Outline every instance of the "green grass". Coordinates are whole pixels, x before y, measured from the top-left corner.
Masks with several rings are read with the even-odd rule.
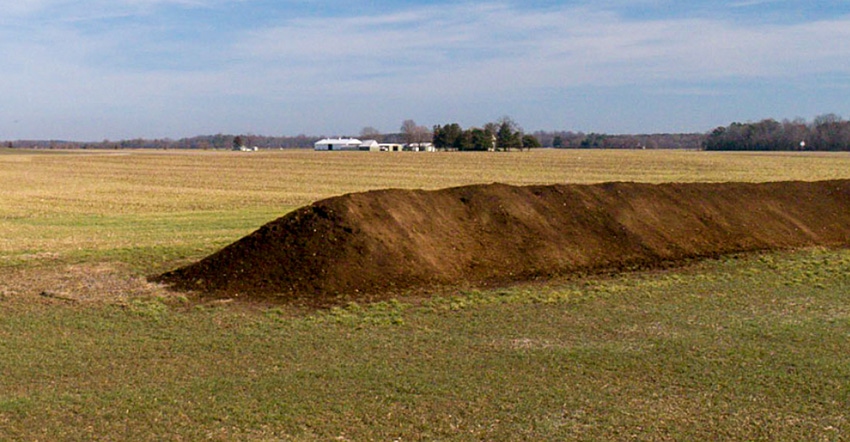
[[[628,440],[841,440],[847,438],[850,394],[850,251],[815,250],[708,261],[677,272],[643,273],[483,291],[467,291],[431,300],[412,298],[371,305],[354,305],[306,314],[294,314],[286,308],[250,308],[236,304],[193,305],[172,299],[136,299],[123,304],[94,308],[0,302],[0,440],[334,440]]]
[[[260,226],[288,212],[290,207],[252,209],[237,211],[202,211],[175,213],[131,214],[66,214],[41,218],[15,218],[2,220],[6,232],[15,239],[14,247],[0,248],[0,266],[32,265],[47,258],[51,263],[60,260],[65,263],[108,261],[119,261],[129,265],[138,272],[149,272],[160,269],[182,259],[198,259],[253,231]],[[39,253],[49,251],[49,255],[40,257]]]

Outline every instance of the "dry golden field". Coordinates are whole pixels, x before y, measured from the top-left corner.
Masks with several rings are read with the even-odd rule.
[[[512,184],[589,183],[610,181],[670,182],[820,180],[850,177],[850,155],[842,153],[730,153],[679,151],[544,150],[506,153],[389,153],[278,151],[254,153],[170,151],[66,152],[23,152],[7,150],[0,154],[0,179],[3,200],[2,211],[4,218],[23,216],[35,218],[62,215],[105,215],[231,211],[300,206],[322,198],[350,192],[390,187],[431,189],[478,183],[501,182]]]
[[[160,292],[158,288],[144,282],[142,277],[206,255],[293,209],[325,197],[380,188],[415,188],[432,189],[471,184],[497,182],[515,184],[588,183],[611,181],[664,182],[814,180],[850,178],[850,155],[823,153],[717,153],[686,151],[543,150],[506,153],[395,153],[276,151],[254,153],[189,151],[22,151],[0,149],[0,262],[1,290],[12,298],[46,292],[77,300],[123,298],[140,293]]]
[[[670,182],[818,180],[850,177],[850,155],[838,153],[731,153],[676,151],[545,150],[505,153],[387,153],[280,151],[254,153],[177,151],[59,152],[35,152],[4,150],[0,156],[0,182],[2,189],[4,217],[17,216],[37,217],[61,214],[148,214],[154,212],[229,211],[264,207],[299,206],[318,199],[349,192],[391,187],[431,189],[478,183],[501,182],[512,184],[587,183],[610,181]]]
[[[480,183],[500,182],[514,184],[587,183],[611,181],[667,182],[815,180],[850,178],[850,155],[821,153],[715,153],[684,151],[543,150],[507,153],[391,153],[280,151],[254,153],[169,151],[50,152],[2,150],[0,156],[0,228],[4,233],[0,245],[0,265],[23,257],[92,254],[95,261],[101,252],[163,246],[184,247],[204,253],[298,207],[316,200],[345,193],[383,188],[416,188],[431,189]]]

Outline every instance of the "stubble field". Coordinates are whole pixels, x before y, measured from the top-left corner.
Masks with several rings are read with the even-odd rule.
[[[427,300],[420,294],[374,305],[352,305],[316,312],[289,305],[250,305],[224,302],[202,303],[147,282],[145,277],[200,258],[295,208],[337,194],[389,187],[431,189],[477,183],[541,184],[616,181],[659,182],[817,180],[850,178],[850,156],[843,154],[767,154],[654,151],[543,151],[501,154],[397,154],[288,152],[35,152],[0,150],[0,435],[1,440],[405,440],[610,439],[675,440],[690,439],[849,440],[850,355],[850,254],[844,250],[811,250],[724,258],[673,271],[556,281],[486,291],[460,288]]]

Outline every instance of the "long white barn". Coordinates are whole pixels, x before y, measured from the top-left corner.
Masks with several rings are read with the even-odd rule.
[[[355,151],[355,150],[376,152],[381,151],[398,152],[403,151],[426,152],[431,152],[435,151],[434,147],[432,143],[395,144],[387,143],[379,143],[374,140],[368,140],[362,141],[355,138],[325,138],[314,143],[314,150],[319,151]]]
[[[351,138],[336,138],[330,139],[326,138],[318,141],[314,145],[314,150],[320,151],[325,150],[325,151],[342,150],[359,150],[362,144],[362,140]]]
[[[356,138],[327,138],[318,141],[312,146],[316,150],[360,150],[360,145],[364,143]]]

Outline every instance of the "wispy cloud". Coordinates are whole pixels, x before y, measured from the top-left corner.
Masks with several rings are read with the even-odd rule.
[[[247,33],[232,48],[247,55],[257,69],[267,66],[292,72],[300,70],[323,81],[323,88],[341,92],[364,79],[380,77],[374,88],[396,83],[438,88],[454,85],[453,93],[470,93],[540,87],[568,87],[591,84],[616,85],[674,80],[699,81],[738,76],[767,77],[838,71],[850,73],[850,47],[840,43],[850,37],[850,19],[845,18],[786,26],[766,24],[740,24],[713,19],[628,20],[610,12],[597,12],[582,8],[564,8],[541,11],[524,11],[502,4],[425,8],[394,15],[345,18],[340,20],[302,19],[281,26]],[[387,82],[386,73],[398,75]]]
[[[374,118],[397,119],[399,113],[429,107],[433,114],[450,114],[464,103],[482,108],[499,102],[527,108],[580,89],[630,87],[656,94],[666,89],[678,96],[697,90],[702,97],[723,94],[714,85],[726,87],[738,81],[794,81],[828,74],[835,84],[850,80],[850,15],[789,23],[727,18],[723,14],[669,17],[665,15],[638,17],[621,12],[622,5],[636,2],[615,1],[529,8],[514,2],[475,2],[417,6],[399,6],[352,16],[297,15],[276,20],[251,21],[224,15],[252,5],[238,0],[95,0],[81,11],[77,3],[66,0],[0,1],[0,21],[12,24],[0,28],[0,57],[8,67],[1,75],[0,94],[13,106],[0,111],[0,132],[4,120],[18,120],[21,114],[46,116],[99,115],[121,131],[141,131],[140,123],[166,125],[176,131],[203,131],[204,124],[256,125],[251,129],[264,133],[275,124],[271,114],[290,119],[293,131],[318,131],[322,121],[335,127],[359,123],[337,103],[370,103]],[[230,113],[234,103],[255,105],[255,112]],[[663,0],[646,0],[659,8]],[[220,17],[216,23],[199,16]]]
[[[784,0],[742,0],[738,1],[734,1],[729,5],[734,8],[746,8],[750,7],[767,5],[771,4],[782,3]]]

